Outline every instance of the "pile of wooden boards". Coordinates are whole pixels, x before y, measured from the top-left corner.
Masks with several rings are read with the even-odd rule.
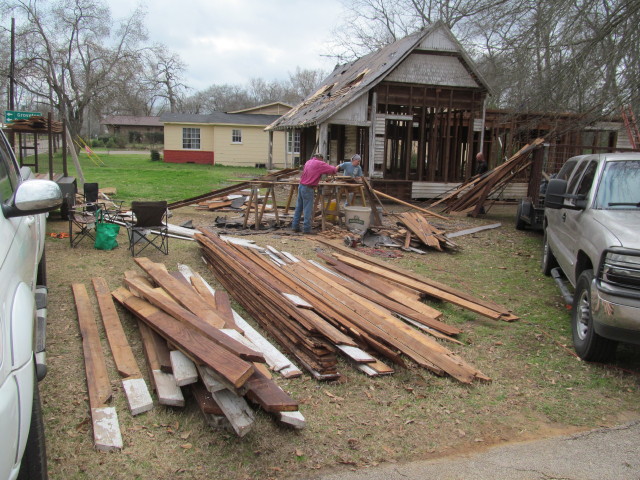
[[[489,196],[500,190],[519,174],[531,165],[530,153],[544,143],[544,138],[538,138],[521,149],[504,163],[483,175],[474,177],[461,185],[457,189],[438,201],[431,204],[431,208],[443,202],[447,205],[443,211],[447,213],[467,213],[475,217],[480,213]]]
[[[351,260],[347,255],[322,256],[334,269],[269,248],[260,251],[225,242],[212,232],[204,229],[196,238],[201,245],[203,256],[217,279],[233,297],[262,326],[317,379],[335,379],[339,374],[336,369],[336,352],[343,354],[361,370],[370,375],[393,373],[390,368],[372,355],[377,354],[399,365],[404,365],[403,355],[439,375],[449,374],[461,382],[470,383],[476,380],[490,380],[482,372],[468,364],[432,337],[459,343],[452,337],[461,331],[440,321],[443,314],[420,301],[421,294],[448,301],[494,319],[516,320],[505,308],[435,283],[401,272],[384,272],[382,267]],[[354,251],[317,238],[322,242],[341,250]]]
[[[46,133],[49,128],[49,121],[44,116],[33,116],[28,119],[19,119],[15,120],[8,125],[13,131],[24,131],[28,132],[39,131]],[[62,133],[63,129],[63,125],[62,122],[56,121],[51,121],[51,131],[54,133]]]
[[[456,244],[451,241],[445,236],[445,232],[431,225],[422,214],[415,212],[406,212],[395,215],[398,224],[405,228],[404,248],[408,249],[411,245],[413,238],[419,246],[423,245],[427,247],[442,251],[444,247],[455,248]]]
[[[123,384],[133,415],[150,409],[153,405],[122,328],[112,297],[137,317],[144,350],[150,372],[149,377],[157,393],[159,403],[176,407],[186,405],[181,387],[190,388],[208,423],[213,426],[233,429],[237,435],[243,436],[251,430],[255,416],[250,404],[258,405],[282,423],[297,428],[305,427],[305,419],[298,410],[298,404],[276,384],[268,367],[288,378],[302,375],[301,371],[281,354],[231,308],[228,296],[223,292],[216,292],[199,276],[183,265],[180,273],[170,274],[162,264],[155,263],[146,258],[137,258],[136,262],[148,276],[138,272],[126,272],[124,282],[127,288],[121,287],[110,293],[103,279],[94,279],[94,285],[107,335],[118,371],[124,377]],[[115,410],[107,405],[111,395],[111,389],[89,298],[83,285],[74,285],[73,289],[85,348],[85,361],[96,444],[104,449],[122,448]],[[127,382],[141,382],[146,392],[144,407],[134,409],[135,391]]]

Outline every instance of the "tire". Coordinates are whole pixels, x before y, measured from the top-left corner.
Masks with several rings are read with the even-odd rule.
[[[29,434],[18,477],[18,480],[44,480],[48,479],[44,426],[41,403],[39,393],[38,383],[36,381],[34,388],[31,422]]]
[[[524,230],[526,226],[526,222],[524,221],[522,217],[524,209],[523,206],[524,201],[521,200],[518,204],[516,215],[516,217],[515,226],[516,230]]]
[[[558,267],[558,263],[553,253],[550,248],[548,241],[547,235],[545,229],[543,239],[543,249],[541,261],[541,267],[542,273],[546,276],[550,276],[551,272],[554,268]]]
[[[582,360],[596,362],[607,362],[613,359],[617,346],[617,342],[602,337],[597,334],[594,329],[591,309],[591,285],[593,278],[593,271],[590,269],[584,271],[580,276],[576,285],[572,315],[572,332],[574,347],[578,355]]]

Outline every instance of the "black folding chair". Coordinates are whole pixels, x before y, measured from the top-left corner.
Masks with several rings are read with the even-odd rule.
[[[74,205],[68,208],[69,233],[70,245],[72,248],[77,246],[86,236],[95,242],[95,233],[96,223],[100,221],[101,212],[96,203],[84,204]]]
[[[98,198],[99,198],[99,183],[83,183],[83,203],[85,204],[88,211],[94,211],[98,210],[99,206]]]
[[[131,207],[134,223],[126,223],[129,240],[129,248],[133,257],[139,254],[150,245],[166,255],[168,254],[168,228],[167,224],[168,212],[166,201],[133,201]]]

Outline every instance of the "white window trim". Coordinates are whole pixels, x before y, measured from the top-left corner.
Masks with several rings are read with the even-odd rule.
[[[238,145],[243,143],[242,137],[243,139],[242,130],[243,129],[232,129],[231,142],[233,144]],[[240,139],[239,141],[235,141],[234,138],[235,136],[236,138],[235,132],[239,132],[239,135]]]
[[[182,130],[182,146],[183,150],[201,150],[202,144],[202,135],[201,128],[199,127],[183,127]],[[197,138],[199,146],[197,147],[185,147],[185,131],[188,130],[197,130],[198,132],[198,138]],[[195,137],[191,137],[190,140],[192,144],[193,142]]]

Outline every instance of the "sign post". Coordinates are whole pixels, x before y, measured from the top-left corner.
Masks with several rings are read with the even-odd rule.
[[[13,122],[17,120],[27,120],[33,116],[42,116],[42,113],[38,112],[15,111],[13,110],[5,110],[5,123],[9,123]]]

